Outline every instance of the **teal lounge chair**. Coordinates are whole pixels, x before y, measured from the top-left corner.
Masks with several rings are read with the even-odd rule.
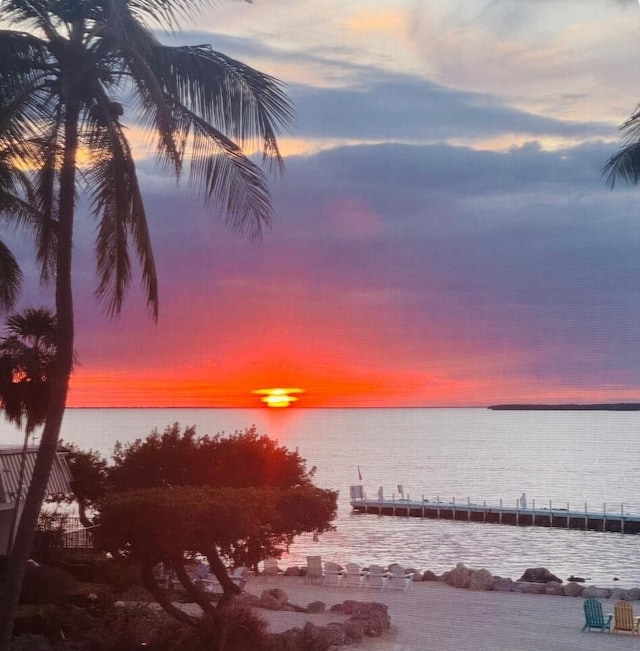
[[[593,598],[587,598],[584,602],[584,610],[586,622],[582,630],[588,629],[589,631],[593,628],[598,629],[602,632],[606,630],[610,632],[611,628],[612,614],[604,615],[601,602]]]

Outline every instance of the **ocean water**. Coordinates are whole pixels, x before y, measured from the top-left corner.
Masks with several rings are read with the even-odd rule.
[[[640,539],[637,535],[446,521],[353,514],[349,502],[349,486],[362,483],[367,495],[376,496],[380,486],[389,498],[401,484],[407,497],[478,503],[513,505],[523,492],[539,506],[582,508],[612,511],[640,514],[640,412],[491,411],[486,409],[391,409],[307,410],[294,408],[285,410],[167,409],[68,409],[63,425],[63,438],[85,448],[94,448],[108,457],[116,441],[131,441],[172,424],[195,425],[200,435],[234,431],[253,425],[290,449],[298,449],[309,466],[317,466],[316,484],[341,491],[335,530],[314,541],[309,537],[300,538],[281,562],[282,566],[304,564],[306,554],[317,554],[335,562],[385,563],[396,562],[420,570],[430,569],[439,574],[460,562],[517,580],[526,568],[544,566],[565,580],[571,573],[588,578],[588,583],[603,586],[640,587]],[[3,423],[0,436],[4,443],[19,442],[21,435]]]

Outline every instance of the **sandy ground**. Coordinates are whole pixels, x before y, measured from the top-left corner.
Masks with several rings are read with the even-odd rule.
[[[382,602],[388,605],[392,628],[381,638],[369,638],[352,648],[364,651],[551,651],[584,651],[610,649],[617,651],[629,649],[640,651],[640,636],[594,632],[580,632],[584,622],[582,598],[561,597],[515,593],[477,592],[452,588],[443,584],[428,582],[415,583],[410,591],[404,592],[338,588],[308,585],[299,576],[265,581],[253,578],[246,587],[246,591],[258,595],[266,588],[279,587],[288,594],[290,603],[303,606],[319,599],[329,606],[347,599]],[[334,621],[344,621],[346,617],[336,613],[311,614],[290,612],[277,612],[258,609],[274,632],[302,625],[309,620],[321,625]],[[606,613],[613,612],[613,600],[602,602]],[[640,616],[640,607],[636,605],[636,614]]]

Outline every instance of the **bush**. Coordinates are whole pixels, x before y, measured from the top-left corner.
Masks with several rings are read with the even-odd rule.
[[[256,614],[249,609],[242,607],[232,607],[226,612],[220,614],[220,620],[207,633],[176,621],[163,612],[155,612],[144,606],[113,612],[109,620],[105,619],[101,628],[95,627],[92,635],[82,643],[85,651],[138,651],[143,648],[147,651],[208,651],[221,648],[219,644],[222,637],[227,641],[223,648],[227,651],[266,651],[268,639],[266,632],[266,623]]]
[[[43,636],[50,641],[57,641],[65,638],[64,625],[60,613],[59,607],[49,604],[45,605],[23,605],[19,607],[16,616],[13,632],[14,636],[32,635],[33,636]]]
[[[116,600],[115,594],[111,591],[110,587],[103,584],[78,583],[70,596],[70,603],[78,607],[102,610],[110,608]]]
[[[107,559],[107,563],[103,565],[103,569],[107,583],[109,583],[115,593],[120,594],[132,587],[141,585],[141,581],[140,570],[138,565],[123,560]]]
[[[54,604],[58,605],[68,603],[70,596],[74,589],[75,585],[74,579],[62,570],[45,566],[28,565],[25,572],[20,599],[20,604]]]
[[[260,615],[246,605],[233,604],[221,614],[221,622],[217,623],[211,637],[213,643],[210,648],[216,648],[222,636],[224,636],[226,643],[225,649],[232,651],[262,651],[267,649],[269,637],[267,633],[267,623]]]
[[[118,611],[109,621],[105,620],[101,629],[95,631],[91,637],[84,642],[84,648],[88,651],[138,651],[143,648],[147,651],[211,651],[211,647],[207,645],[204,639],[195,629],[179,624],[163,613],[155,612],[144,606],[140,606],[135,608]]]
[[[8,647],[8,651],[50,651],[51,647],[47,638],[41,635],[36,635],[28,633],[13,638]]]

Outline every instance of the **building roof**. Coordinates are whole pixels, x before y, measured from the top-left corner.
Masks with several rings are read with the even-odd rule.
[[[18,489],[21,461],[23,451],[21,446],[0,446],[0,503],[14,502]],[[65,459],[66,453],[60,450],[52,467],[46,494],[51,495],[71,492],[70,482],[72,477]],[[25,472],[23,484],[23,495],[25,495],[31,480],[38,448],[37,446],[28,446],[25,461]]]

